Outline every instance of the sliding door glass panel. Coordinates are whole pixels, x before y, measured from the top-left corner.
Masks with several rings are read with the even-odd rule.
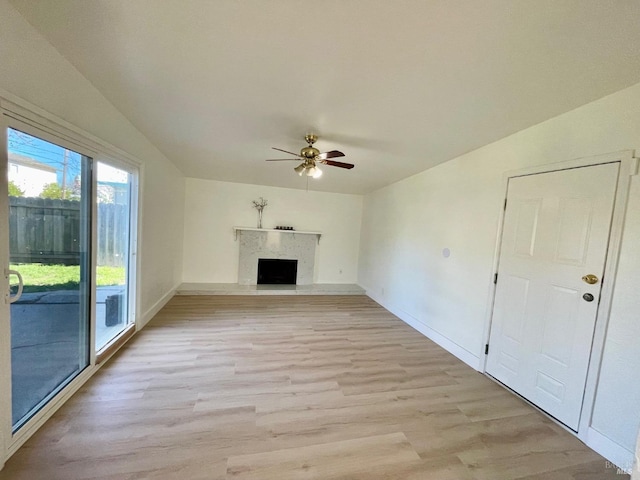
[[[11,269],[21,273],[24,287],[22,295],[10,308],[11,338],[12,421],[14,433],[89,364],[89,323],[90,263],[91,159],[78,153],[14,129],[8,129],[9,223]],[[16,294],[17,286],[12,285],[12,293]]]
[[[129,323],[129,282],[130,278],[131,210],[131,193],[132,175],[128,172],[97,161],[97,265],[96,350],[100,351],[112,340],[125,330]]]

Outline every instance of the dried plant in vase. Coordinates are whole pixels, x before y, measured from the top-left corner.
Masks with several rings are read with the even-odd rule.
[[[262,227],[262,216],[263,210],[268,204],[267,200],[263,199],[263,197],[260,197],[259,201],[254,200],[253,203],[254,209],[255,207],[258,211],[258,223],[257,228],[261,229]]]

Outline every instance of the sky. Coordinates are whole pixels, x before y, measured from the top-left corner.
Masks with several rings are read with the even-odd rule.
[[[58,183],[62,185],[63,177],[65,150],[64,148],[49,142],[16,130],[10,128],[8,131],[8,151],[31,158],[56,169]],[[128,177],[127,173],[121,170],[99,162],[98,167],[98,181],[112,183],[128,183]],[[67,150],[67,168],[66,183],[68,187],[72,187],[75,179],[81,172],[81,161],[82,155],[71,150]]]
[[[8,131],[8,151],[29,157],[44,164],[48,165],[56,169],[58,183],[62,185],[64,167],[65,149],[59,146],[24,133],[10,128]],[[81,155],[68,149],[67,162],[66,182],[67,186],[72,186],[76,177],[81,171]]]

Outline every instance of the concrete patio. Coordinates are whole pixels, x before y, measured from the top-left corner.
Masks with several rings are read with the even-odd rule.
[[[11,305],[11,344],[12,366],[12,421],[14,425],[43,399],[86,367],[89,356],[88,342],[89,338],[88,324],[82,311],[84,307],[80,304],[78,291],[62,291],[24,293],[18,301]],[[96,344],[100,346],[105,344],[125,327],[122,322],[112,326],[105,325],[107,297],[123,293],[126,287],[99,287],[97,291],[96,320]]]

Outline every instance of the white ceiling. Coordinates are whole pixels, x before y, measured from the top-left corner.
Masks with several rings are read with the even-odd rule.
[[[356,167],[350,171],[325,166],[323,178],[310,181],[309,189],[364,194],[640,81],[640,0],[246,0],[12,0],[13,4],[42,34],[187,176],[304,189],[307,183],[293,172],[294,162],[266,163],[263,159],[283,157],[272,146],[298,152],[304,145],[303,137],[309,130],[320,134],[319,150],[341,149]]]

